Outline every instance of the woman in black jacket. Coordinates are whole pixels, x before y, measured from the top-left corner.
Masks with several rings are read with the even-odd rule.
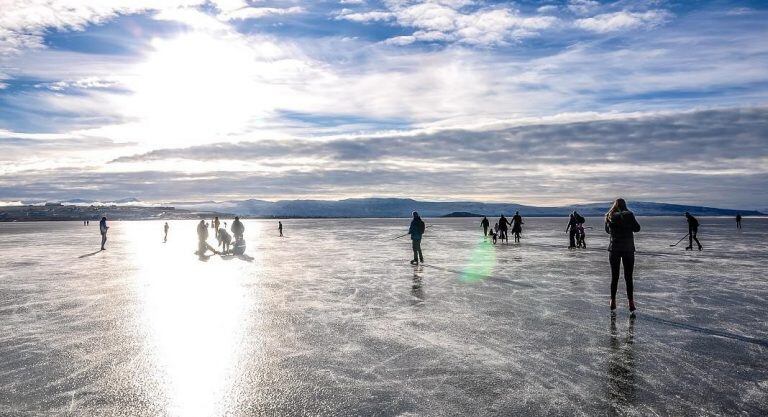
[[[611,208],[606,214],[605,231],[610,234],[609,257],[612,278],[611,285],[611,298],[610,307],[612,311],[616,309],[616,296],[621,264],[624,264],[624,275],[629,307],[630,311],[634,314],[635,308],[633,297],[633,281],[634,255],[635,251],[633,233],[640,232],[640,226],[632,212],[628,210],[625,199],[618,198],[613,204]]]

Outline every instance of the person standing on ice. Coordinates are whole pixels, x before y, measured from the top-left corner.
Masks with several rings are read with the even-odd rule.
[[[484,237],[486,237],[488,236],[488,232],[489,226],[490,226],[489,221],[485,215],[481,221],[481,226],[483,229],[484,233]]]
[[[688,227],[689,231],[688,233],[689,241],[689,245],[684,249],[689,250],[693,250],[693,240],[697,243],[699,252],[703,247],[699,241],[697,235],[699,224],[698,220],[692,215],[688,212],[685,212],[685,216],[688,223]]]
[[[737,229],[741,229],[742,227],[742,217],[740,213],[737,213],[736,217],[736,221]]]
[[[519,244],[522,230],[522,224],[524,224],[518,210],[512,218],[512,232],[514,236],[514,241]]]
[[[611,272],[611,295],[610,308],[612,312],[616,310],[616,296],[621,266],[622,262],[624,266],[624,276],[629,307],[630,312],[634,315],[635,307],[633,296],[633,276],[635,248],[633,234],[640,231],[640,226],[632,212],[628,210],[625,200],[620,198],[615,200],[612,206],[605,216],[605,231],[610,234],[610,242],[608,247]]]
[[[279,236],[282,237],[283,237],[283,226],[281,221],[278,222],[278,226]]]
[[[236,240],[238,239],[242,239],[243,238],[244,230],[244,226],[240,220],[239,217],[235,217],[231,227],[231,230]]]
[[[498,224],[499,226],[499,238],[501,241],[505,241],[505,239],[508,244],[508,226],[513,224],[508,221],[506,217],[502,214],[500,217]]]
[[[107,240],[107,232],[109,228],[107,225],[107,219],[106,217],[102,217],[99,224],[99,228],[101,235],[102,238],[101,243],[101,249],[99,250],[105,250],[105,244]]]
[[[565,231],[569,234],[569,249],[572,249],[576,247],[576,237],[578,230],[577,225],[580,223],[584,223],[585,219],[579,214],[574,210],[569,217],[569,221]]]
[[[421,248],[421,240],[426,228],[425,224],[416,211],[412,212],[413,219],[410,225],[408,233],[411,237],[413,254],[413,259],[410,263],[413,265],[424,262],[424,260]]]
[[[165,222],[164,227],[164,243],[168,242],[167,241],[167,237],[169,229],[169,226],[167,222]]]

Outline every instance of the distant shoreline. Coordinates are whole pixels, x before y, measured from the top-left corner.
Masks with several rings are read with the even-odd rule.
[[[559,207],[542,207],[502,204],[425,202],[406,199],[354,199],[329,202],[306,200],[297,200],[264,204],[264,202],[252,200],[239,205],[222,203],[219,211],[218,204],[196,207],[177,207],[171,206],[113,205],[80,205],[56,203],[48,203],[41,205],[24,205],[0,206],[0,222],[75,221],[98,221],[103,215],[112,220],[180,220],[240,217],[250,219],[398,219],[411,218],[411,211],[417,211],[425,218],[476,218],[486,216],[492,218],[505,214],[511,216],[517,211],[525,218],[554,218],[567,217],[574,209],[586,217],[601,217],[610,206],[606,203],[597,203]],[[738,212],[744,217],[756,218],[767,214],[753,210],[739,210],[645,202],[630,202],[630,207],[638,217],[650,217],[681,216],[686,210],[699,217],[734,217]]]

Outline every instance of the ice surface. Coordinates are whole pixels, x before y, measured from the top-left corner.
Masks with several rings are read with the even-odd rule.
[[[411,267],[409,240],[391,238],[407,231],[407,219],[284,220],[286,238],[277,237],[277,221],[245,221],[249,257],[196,257],[195,221],[172,221],[168,243],[162,243],[162,222],[112,222],[106,251],[98,253],[98,226],[75,223],[0,223],[0,415],[233,416],[274,415],[432,415],[765,415],[768,411],[768,327],[766,323],[768,219],[745,219],[743,231],[737,231],[733,219],[703,218],[700,236],[706,250],[696,253],[668,247],[687,232],[681,218],[640,218],[635,287],[639,316],[630,321],[621,282],[618,315],[612,321],[608,308],[609,276],[605,236],[599,219],[588,219],[588,250],[566,250],[565,219],[527,218],[521,245],[491,245],[479,239],[479,219],[432,219],[423,243],[427,266]]]

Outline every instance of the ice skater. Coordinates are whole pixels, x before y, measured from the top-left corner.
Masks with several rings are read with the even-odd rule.
[[[512,224],[508,221],[506,217],[502,214],[500,217],[498,224],[499,226],[499,238],[502,242],[506,241],[508,244],[508,226]]]
[[[520,243],[520,239],[522,230],[522,224],[524,224],[523,220],[518,211],[516,211],[512,219],[512,232],[514,236],[514,243]]]
[[[106,217],[102,217],[99,224],[99,228],[101,236],[101,251],[105,251],[105,244],[107,240],[107,233],[109,228],[107,225],[107,219]]]
[[[741,229],[742,227],[742,217],[740,213],[737,213],[736,218],[736,223],[737,229]]]
[[[164,241],[162,242],[166,243],[167,242],[167,238],[169,229],[169,225],[166,221],[163,228],[164,232]]]
[[[586,249],[586,237],[584,223],[578,223],[577,226],[576,241],[577,239],[577,247]]]
[[[484,237],[487,237],[488,235],[488,230],[490,225],[489,221],[486,216],[484,216],[480,223],[484,233]]]
[[[278,226],[279,236],[282,237],[283,237],[283,226],[281,221],[278,222]]]
[[[215,216],[212,222],[212,227],[216,233],[219,230],[220,226],[220,221],[218,217],[219,216]]]
[[[699,224],[698,220],[692,215],[688,212],[685,212],[685,216],[688,224],[689,234],[688,232],[689,241],[689,245],[684,249],[689,250],[693,250],[693,241],[695,241],[698,246],[698,250],[701,251],[703,248],[697,237],[697,235]]]
[[[635,248],[633,234],[640,231],[640,226],[632,212],[628,210],[625,200],[620,198],[615,201],[605,217],[605,231],[610,234],[610,242],[608,247],[611,272],[611,293],[610,308],[613,313],[616,308],[616,296],[622,262],[624,266],[624,273],[629,309],[633,316],[636,309],[633,297],[633,276]]]
[[[576,237],[578,232],[577,227],[580,222],[582,223],[586,220],[575,210],[570,214],[568,224],[565,230],[565,232],[569,234],[569,249],[573,249],[576,248]]]
[[[214,254],[218,254],[218,251],[209,244],[208,245],[207,239],[209,235],[208,226],[205,221],[201,219],[197,227],[198,241],[198,249],[197,253],[201,258],[205,256],[207,250],[211,250]]]
[[[417,265],[420,261],[423,264],[424,260],[421,247],[421,240],[426,228],[425,224],[416,211],[412,212],[413,218],[408,231],[412,241],[413,259],[410,263],[413,265]]]

